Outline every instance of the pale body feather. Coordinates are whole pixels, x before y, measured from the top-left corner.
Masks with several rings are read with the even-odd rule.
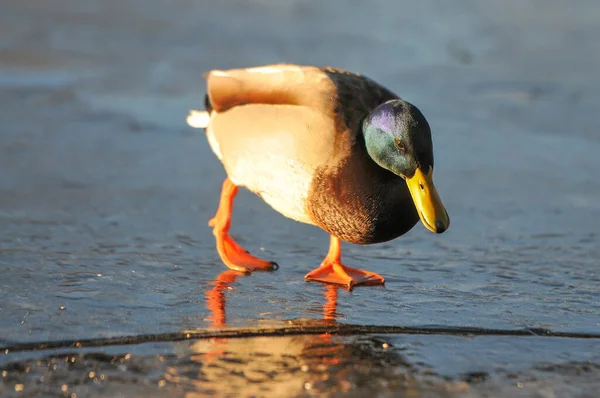
[[[338,159],[342,152],[335,150],[338,143],[333,109],[335,105],[335,86],[318,68],[287,65],[275,65],[267,67],[210,72],[207,77],[208,94],[214,109],[211,113],[207,128],[208,141],[213,151],[222,162],[230,179],[237,185],[245,187],[259,195],[278,212],[291,219],[310,224],[314,224],[307,212],[307,201],[311,184],[317,168]]]
[[[332,146],[327,144],[324,133],[331,130],[330,121],[320,114],[306,107],[290,105],[275,105],[252,104],[235,107],[223,113],[213,113],[207,130],[208,140],[213,151],[222,162],[230,179],[237,185],[243,186],[256,193],[278,212],[291,219],[310,224],[314,224],[306,212],[306,202],[313,176],[317,167],[323,165],[323,159],[329,159],[334,156]],[[287,129],[290,124],[295,126],[294,132]],[[311,147],[310,151],[302,150]]]

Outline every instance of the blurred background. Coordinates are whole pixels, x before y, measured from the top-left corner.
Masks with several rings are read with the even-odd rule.
[[[325,319],[356,325],[432,325],[515,329],[535,326],[572,333],[600,332],[600,200],[600,40],[600,3],[594,0],[425,0],[421,1],[199,0],[69,0],[31,1],[3,0],[0,5],[0,341],[4,347],[19,343],[172,332],[221,326],[261,327],[306,318]],[[233,235],[251,250],[281,264],[277,272],[227,279],[206,222],[215,213],[224,172],[208,146],[203,131],[189,128],[184,121],[189,109],[202,108],[204,89],[202,74],[210,70],[262,65],[279,62],[333,66],[365,74],[420,107],[432,126],[436,164],[436,185],[453,221],[449,232],[435,237],[419,225],[404,237],[378,246],[345,246],[346,263],[379,272],[386,278],[386,287],[331,291],[317,283],[304,283],[303,274],[320,264],[329,240],[323,231],[282,218],[251,193],[240,193],[234,214]],[[362,342],[336,341],[346,351],[339,367],[327,370],[333,375],[356,362],[355,351],[367,351],[386,369],[405,369],[407,351],[433,374],[470,383],[468,372],[508,372],[519,361],[532,380],[558,380],[544,386],[568,395],[597,389],[598,365],[576,381],[579,390],[561,390],[573,363],[600,363],[587,343],[562,340],[512,344],[495,340],[477,344],[396,337],[406,351],[384,361]],[[206,354],[206,348],[140,346],[134,349],[145,362],[163,352]],[[278,391],[306,392],[307,372],[296,372]],[[137,377],[154,389],[164,376],[148,375],[160,365],[151,360]],[[30,387],[20,375],[0,385],[0,392]],[[537,369],[539,363],[564,366],[561,379]],[[188,373],[186,382],[169,382],[190,391],[201,390]],[[0,365],[42,355],[0,356]],[[512,380],[498,389],[495,396],[514,394]],[[463,384],[439,388],[446,394],[461,394]],[[224,376],[205,374],[197,379],[217,382]],[[242,343],[223,351],[242,356]],[[287,349],[285,340],[269,355],[279,355]],[[360,378],[341,389],[370,384]],[[398,391],[393,383],[374,391]],[[83,383],[76,392],[97,391]],[[322,343],[290,342],[303,347]],[[234,374],[225,361],[218,366]]]

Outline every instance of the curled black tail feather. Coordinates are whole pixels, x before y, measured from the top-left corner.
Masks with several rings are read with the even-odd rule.
[[[211,111],[212,113],[213,108],[209,97],[207,93],[205,96],[204,102],[205,110],[210,113]]]

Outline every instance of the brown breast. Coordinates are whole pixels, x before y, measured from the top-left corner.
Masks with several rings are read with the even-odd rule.
[[[307,212],[316,224],[331,234],[343,240],[357,244],[370,244],[388,241],[404,234],[416,224],[419,218],[406,184],[403,179],[377,165],[367,154],[363,143],[357,142],[352,154],[336,166],[325,166],[318,169],[312,181],[307,204]]]

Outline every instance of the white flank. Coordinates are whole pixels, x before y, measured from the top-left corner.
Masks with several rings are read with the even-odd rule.
[[[213,151],[219,160],[222,160],[222,156],[219,144],[214,135],[210,126],[206,127],[207,138],[210,146]]]
[[[191,110],[189,114],[186,119],[189,126],[196,128],[206,128],[210,121],[210,116],[208,112],[204,111]]]

